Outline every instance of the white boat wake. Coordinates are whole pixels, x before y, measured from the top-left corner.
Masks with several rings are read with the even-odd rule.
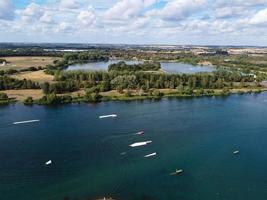
[[[118,116],[115,114],[111,114],[109,115],[105,115],[99,116],[99,119],[110,118],[116,118]]]
[[[12,123],[15,125],[22,124],[33,123],[41,121],[39,120],[29,120],[27,121],[21,121]]]

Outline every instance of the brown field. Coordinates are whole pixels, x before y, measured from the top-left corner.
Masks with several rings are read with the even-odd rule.
[[[124,96],[124,94],[120,94],[117,90],[110,90],[112,91],[103,92],[99,93],[103,96],[109,96],[107,97],[116,96]]]
[[[45,74],[43,70],[39,70],[41,71],[28,72],[30,71],[26,72],[23,72],[18,74],[12,75],[12,77],[17,79],[21,80],[25,79],[34,81],[35,82],[41,83],[48,82],[53,82],[54,78],[52,75]]]
[[[34,57],[28,56],[30,57],[23,56],[19,57],[1,57],[7,61],[7,64],[4,66],[0,66],[0,70],[3,69],[23,69],[31,67],[37,67],[39,66],[44,67],[49,64],[52,64],[54,60],[60,59],[61,58],[53,57]]]
[[[38,99],[42,97],[43,95],[43,93],[41,89],[31,89],[27,90],[10,90],[0,91],[7,94],[9,98],[13,98],[19,101],[23,101],[25,99],[30,96],[34,99]]]
[[[1,93],[5,93],[9,96],[7,97],[14,99],[18,101],[22,101],[26,99],[27,97],[31,97],[35,100],[42,98],[43,96],[44,95],[42,90],[40,89],[26,89],[24,90],[6,90],[0,91]],[[83,96],[85,94],[83,90],[82,90],[71,93],[59,94],[58,94],[59,96],[64,95],[70,95],[74,97],[77,97],[78,95]]]

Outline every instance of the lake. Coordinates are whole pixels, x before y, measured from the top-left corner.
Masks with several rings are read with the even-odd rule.
[[[181,63],[169,62],[161,62],[161,68],[168,73],[188,74],[192,74],[202,72],[211,72],[216,70],[217,69],[213,66],[207,65],[200,66],[200,65],[195,66],[190,64]],[[107,70],[109,65],[112,64],[119,62],[123,60],[110,60],[107,62],[98,62],[81,64],[77,64],[69,66],[67,70],[71,71],[78,70],[88,70],[92,71],[103,70]],[[142,63],[141,61],[123,61],[129,64],[137,64]]]
[[[174,98],[157,101],[105,102],[97,104],[75,104],[60,106],[35,106],[29,107],[19,104],[0,107],[0,192],[1,200],[19,199],[24,200],[62,200],[67,197],[77,200],[93,199],[97,197],[110,196],[119,200],[158,200],[171,199],[194,200],[220,199],[235,200],[267,200],[267,150],[266,146],[267,136],[267,93],[255,95],[232,95],[228,97],[178,99]],[[152,143],[145,146],[134,148],[129,147],[130,144],[151,139]],[[13,122],[40,119],[41,122],[13,125]],[[117,118],[98,119],[99,115],[117,113]],[[184,169],[183,173],[176,176],[169,176],[176,169]],[[144,158],[144,156],[157,151],[157,157]],[[134,135],[141,130],[146,133],[142,136]],[[53,163],[47,167],[44,163],[51,159]],[[241,151],[236,156],[232,153],[236,150]]]

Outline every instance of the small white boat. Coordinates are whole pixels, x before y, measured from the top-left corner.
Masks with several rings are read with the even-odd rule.
[[[135,134],[137,135],[144,135],[144,131],[140,131]]]
[[[150,154],[143,156],[146,158],[153,157],[157,155],[156,151],[155,153]]]
[[[239,154],[239,151],[237,150],[238,151],[234,151],[233,154]]]
[[[181,169],[176,169],[175,172],[169,174],[172,175],[177,175],[182,173],[184,171]]]
[[[45,165],[51,165],[52,163],[52,161],[50,160],[46,162]]]
[[[109,115],[105,115],[99,116],[99,119],[110,118],[114,118],[118,116],[115,114],[111,114]]]
[[[133,147],[137,147],[146,145],[152,143],[152,141],[143,141],[145,142],[140,142],[134,143],[128,146]]]
[[[27,121],[21,121],[12,123],[15,125],[21,124],[32,123],[41,121],[39,120],[29,120]]]

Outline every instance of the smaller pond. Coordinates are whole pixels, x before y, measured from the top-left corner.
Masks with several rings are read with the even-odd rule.
[[[213,66],[204,65],[204,66],[197,65],[195,66],[190,64],[171,62],[161,62],[161,66],[162,70],[168,73],[183,74],[192,74],[202,72],[211,72],[216,70],[217,69]],[[110,60],[106,62],[103,61],[90,63],[70,65],[67,69],[69,71],[82,70],[93,71],[97,71],[102,70],[106,71],[107,70],[109,65],[112,64],[117,63],[124,60]],[[131,60],[129,61],[123,61],[127,64],[135,64],[144,63],[141,61],[135,61]]]
[[[213,66],[209,65],[202,65],[204,66],[198,65],[194,66],[194,65],[182,63],[168,62],[161,62],[161,66],[162,70],[163,70],[168,73],[185,74],[192,74],[202,72],[212,72],[216,70],[217,69]]]

